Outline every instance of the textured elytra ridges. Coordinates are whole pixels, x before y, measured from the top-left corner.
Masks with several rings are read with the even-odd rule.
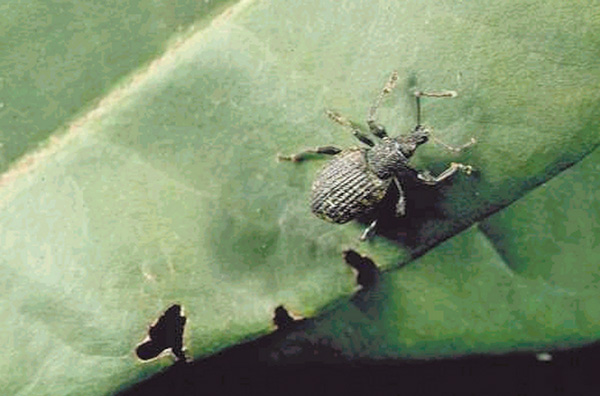
[[[366,159],[366,149],[354,148],[345,150],[334,157],[323,169],[317,177],[312,186],[312,192],[311,209],[313,213],[323,219],[337,223],[345,223],[368,212],[383,199],[392,179],[381,180],[373,172],[369,171]]]

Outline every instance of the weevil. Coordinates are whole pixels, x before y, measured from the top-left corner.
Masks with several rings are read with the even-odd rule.
[[[376,122],[376,112],[383,98],[392,91],[398,79],[398,73],[394,71],[368,112],[367,123],[370,133],[378,140],[374,141],[356,126],[338,113],[328,110],[327,115],[335,122],[349,128],[355,137],[368,147],[358,147],[343,149],[333,146],[322,146],[290,156],[278,155],[279,160],[299,162],[314,154],[330,155],[334,157],[320,172],[312,185],[311,210],[317,216],[328,221],[341,224],[355,219],[374,210],[382,200],[393,183],[398,191],[398,200],[395,207],[395,215],[400,217],[405,215],[406,201],[405,193],[402,188],[402,179],[411,175],[424,184],[435,185],[447,179],[458,171],[470,174],[473,170],[472,166],[453,162],[447,169],[437,176],[431,175],[428,171],[420,172],[410,166],[409,161],[417,147],[427,142],[430,137],[448,149],[457,152],[475,143],[475,139],[460,147],[449,146],[433,136],[430,130],[421,124],[421,97],[436,97],[440,98],[457,96],[454,91],[434,92],[415,92],[417,112],[417,124],[409,134],[390,137],[383,126]],[[377,224],[375,218],[359,237],[364,241],[373,234]]]

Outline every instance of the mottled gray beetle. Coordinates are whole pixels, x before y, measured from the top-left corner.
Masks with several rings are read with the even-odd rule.
[[[369,212],[377,206],[386,194],[392,183],[396,185],[399,195],[395,213],[402,217],[405,213],[405,197],[400,181],[408,174],[412,174],[425,184],[434,185],[448,178],[459,170],[469,174],[474,170],[470,165],[451,163],[450,167],[436,177],[427,172],[419,172],[412,168],[408,162],[418,146],[426,142],[431,137],[448,149],[457,152],[475,143],[474,139],[461,147],[451,147],[432,136],[431,131],[420,124],[420,97],[454,97],[457,93],[450,91],[433,93],[415,92],[417,107],[417,124],[410,134],[403,136],[389,137],[383,127],[375,122],[376,111],[385,95],[391,92],[398,79],[397,71],[393,73],[368,113],[367,123],[370,131],[379,141],[375,143],[354,125],[337,113],[327,110],[328,116],[334,121],[351,129],[355,137],[369,147],[342,149],[332,146],[317,147],[291,156],[278,155],[278,159],[297,162],[304,160],[309,154],[322,154],[336,156],[322,170],[312,185],[311,209],[314,214],[323,219],[337,223],[345,223]],[[373,232],[377,223],[377,218],[363,232],[360,239],[365,241]]]

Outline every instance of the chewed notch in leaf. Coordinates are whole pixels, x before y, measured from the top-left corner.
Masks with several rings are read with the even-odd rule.
[[[300,316],[289,312],[283,305],[279,305],[274,311],[273,322],[279,331],[280,330],[285,329],[290,327],[294,323],[299,323],[304,319]]]
[[[281,305],[275,308],[273,321],[276,327],[280,329],[289,326],[292,322],[293,324],[294,320],[289,314],[287,310]]]
[[[348,265],[357,271],[357,284],[365,288],[371,287],[375,285],[379,277],[379,269],[371,259],[365,256],[362,256],[353,250],[347,250],[343,252],[344,259]]]
[[[148,332],[148,336],[136,349],[136,353],[139,358],[143,360],[149,360],[155,358],[166,349],[170,349],[177,361],[187,361],[183,349],[183,334],[186,321],[186,317],[182,315],[182,310],[180,305],[174,304],[166,310],[164,314],[159,318],[155,324],[151,326]]]

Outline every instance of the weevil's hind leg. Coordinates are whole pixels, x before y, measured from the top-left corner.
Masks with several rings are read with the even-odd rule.
[[[377,224],[377,220],[374,220],[363,232],[360,237],[360,241],[365,241],[369,239],[373,236]]]
[[[396,85],[398,79],[398,75],[397,71],[393,71],[390,77],[386,84],[369,110],[367,121],[370,131],[374,135],[380,138],[388,137],[384,127],[376,123],[376,112],[386,94],[390,93]]]
[[[356,127],[349,121],[344,117],[338,113],[330,110],[326,110],[327,116],[333,121],[341,125],[350,129],[355,137],[363,143],[371,147],[374,147],[374,142],[364,134]]]
[[[277,157],[279,161],[283,161],[300,162],[310,158],[311,156],[316,154],[331,155],[336,155],[342,151],[340,148],[332,146],[321,146],[313,149],[309,149],[296,154],[291,155],[287,156],[279,154],[278,153]]]
[[[397,217],[402,217],[405,215],[406,211],[406,202],[404,193],[399,182],[396,178],[393,178],[394,182],[397,188],[399,196],[396,204],[395,213]]]
[[[461,170],[466,174],[469,175],[473,172],[472,166],[459,163],[452,163],[451,166],[444,171],[436,177],[427,172],[418,173],[417,177],[425,184],[430,185],[434,185],[446,179],[451,176],[458,171]]]

